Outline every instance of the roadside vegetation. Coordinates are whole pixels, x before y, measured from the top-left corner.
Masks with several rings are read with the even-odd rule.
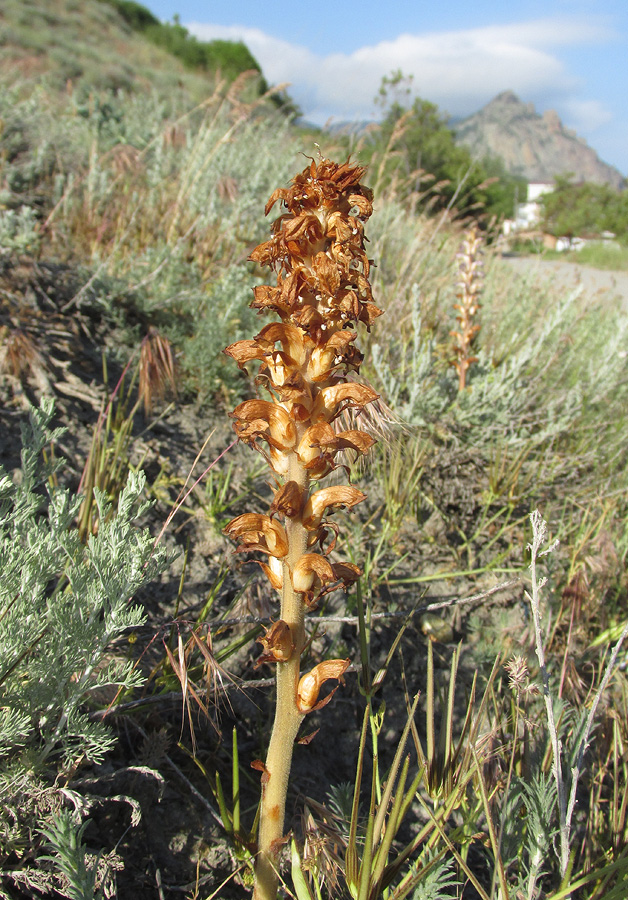
[[[554,190],[542,196],[543,216],[543,224],[546,231],[551,234],[570,238],[579,237],[601,236],[605,232],[612,233],[623,247],[628,244],[628,190],[618,191],[609,186],[590,183],[576,184],[567,176],[558,176],[556,180]]]
[[[534,238],[515,240],[511,245],[511,249],[519,253],[540,253],[547,259],[555,259],[589,265],[595,268],[619,271],[628,270],[628,190],[618,191],[609,186],[590,183],[574,183],[570,176],[557,176],[554,189],[541,197],[541,218]],[[545,246],[544,234],[572,242],[574,250],[553,250]]]
[[[558,251],[539,247],[535,250],[531,249],[530,244],[522,244],[519,249],[524,253],[536,252],[541,253],[544,259],[564,261],[610,271],[628,271],[628,248],[618,242],[608,240],[602,241],[590,240],[578,250]]]
[[[246,898],[252,889],[259,796],[271,725],[274,664],[261,661],[280,610],[259,565],[236,553],[223,531],[228,523],[266,519],[273,496],[264,459],[235,443],[229,412],[262,392],[223,349],[253,339],[269,321],[250,306],[254,290],[270,278],[248,255],[270,236],[263,206],[319,153],[253,76],[204,78],[205,88],[154,89],[85,87],[82,74],[60,91],[54,77],[3,73],[0,100],[0,423],[3,436],[0,505],[0,897],[143,897]],[[357,483],[367,498],[316,534],[347,581],[347,591],[323,592],[308,617],[302,669],[348,660],[330,705],[310,713],[295,745],[280,876],[297,900],[541,900],[624,900],[628,887],[628,686],[625,663],[628,536],[626,312],[578,290],[561,290],[510,271],[495,253],[491,219],[504,198],[450,146],[439,111],[413,99],[414,120],[387,98],[389,113],[376,136],[315,136],[325,157],[367,163],[374,208],[366,229],[373,298],[385,314],[360,333],[361,373],[380,398],[342,416],[340,430],[377,439],[367,459],[355,458],[348,438],[336,484]],[[134,4],[115,3],[134,27],[149,28]],[[270,539],[259,526],[242,539],[248,547]]]

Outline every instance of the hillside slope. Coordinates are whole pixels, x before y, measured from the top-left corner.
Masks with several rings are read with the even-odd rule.
[[[594,150],[573,131],[565,127],[555,111],[549,109],[542,115],[536,113],[532,104],[525,104],[511,91],[502,92],[483,108],[456,126],[457,141],[470,149],[473,154],[481,158],[488,155],[501,158],[509,172],[535,182],[551,181],[557,174],[572,173],[578,181],[605,183],[617,188],[623,187],[624,178],[617,169],[601,161]]]
[[[68,82],[80,82],[90,89],[118,89],[138,91],[154,88],[161,94],[183,89],[198,101],[212,91],[214,81],[210,76],[189,71],[168,52],[153,45],[137,34],[110,5],[92,0],[4,0],[0,6],[0,29],[2,48],[0,60],[0,77],[12,82],[45,76],[48,83],[62,88]]]

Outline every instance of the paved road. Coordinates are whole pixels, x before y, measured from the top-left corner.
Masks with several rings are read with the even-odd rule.
[[[586,290],[594,294],[601,293],[608,294],[609,299],[616,297],[622,297],[624,308],[628,311],[628,272],[616,272],[601,270],[571,262],[565,262],[558,260],[545,260],[535,256],[525,257],[515,257],[503,256],[504,262],[523,272],[538,272],[541,276],[559,280],[566,288],[581,283]]]

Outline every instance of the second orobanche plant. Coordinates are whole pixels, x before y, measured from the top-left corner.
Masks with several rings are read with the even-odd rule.
[[[453,363],[459,376],[459,390],[462,391],[466,388],[467,372],[472,363],[477,362],[477,357],[473,355],[473,343],[480,329],[478,318],[480,307],[479,299],[482,288],[482,239],[477,226],[473,225],[467,230],[458,256],[459,262],[459,281],[457,285],[457,295],[458,301],[454,306],[457,311],[458,330],[450,331],[453,341],[454,359]]]
[[[350,660],[327,659],[303,674],[299,663],[306,643],[305,614],[323,594],[354,582],[361,573],[354,564],[330,560],[337,528],[325,518],[333,508],[354,506],[366,496],[350,484],[318,488],[318,482],[336,467],[336,455],[345,449],[364,455],[374,440],[361,430],[336,427],[343,409],[360,409],[378,397],[372,388],[347,377],[358,370],[363,357],[355,345],[357,322],[369,326],[382,313],[373,302],[369,280],[369,261],[365,251],[363,223],[372,213],[372,192],[361,184],[364,168],[320,159],[295,177],[288,188],[275,190],[266,207],[266,215],[279,200],[285,209],[272,226],[273,238],[254,249],[250,259],[275,270],[277,284],[257,286],[252,306],[279,319],[264,326],[256,337],[236,342],[225,350],[242,367],[256,359],[260,364],[256,381],[264,397],[243,402],[232,413],[239,438],[262,453],[273,471],[275,495],[267,515],[248,512],[233,519],[225,530],[245,551],[263,554],[258,563],[281,600],[279,617],[262,638],[264,660],[277,666],[276,714],[269,748],[262,774],[262,800],[255,879],[255,900],[274,900],[278,889],[277,859],[283,841],[285,803],[293,746],[304,717],[330,700],[319,693],[327,679],[341,680]]]

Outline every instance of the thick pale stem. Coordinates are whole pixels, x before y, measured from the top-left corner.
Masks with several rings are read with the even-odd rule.
[[[316,710],[319,684],[332,678],[339,679],[350,663],[342,660],[325,660],[308,673],[298,701],[300,662],[305,643],[305,598],[319,596],[321,588],[330,589],[337,580],[352,584],[357,567],[346,563],[332,565],[324,552],[308,552],[308,537],[313,545],[324,540],[326,529],[320,522],[322,512],[307,506],[310,474],[321,479],[333,466],[333,457],[344,445],[365,452],[373,441],[356,428],[334,438],[331,424],[344,405],[359,408],[378,397],[370,387],[349,381],[347,371],[358,369],[362,357],[353,344],[356,334],[350,329],[360,321],[369,326],[381,312],[374,304],[368,279],[369,261],[365,251],[363,223],[372,214],[372,192],[360,184],[364,168],[319,159],[294,178],[289,188],[274,191],[267,205],[267,213],[279,199],[287,210],[274,224],[272,238],[256,247],[249,259],[272,268],[277,275],[277,288],[265,284],[255,289],[254,308],[276,310],[281,320],[266,327],[252,340],[237,341],[226,350],[243,367],[252,360],[260,360],[260,380],[268,379],[272,400],[247,400],[233,411],[239,438],[260,449],[259,442],[268,442],[272,468],[287,479],[271,508],[271,515],[286,515],[285,528],[274,526],[265,515],[235,517],[227,531],[241,538],[242,548],[269,552],[271,564],[263,568],[273,586],[278,586],[278,560],[283,559],[281,624],[277,626],[282,635],[281,653],[265,654],[265,660],[284,656],[290,645],[285,638],[288,628],[294,646],[290,658],[277,660],[277,693],[275,719],[262,780],[262,796],[255,879],[254,900],[276,900],[278,881],[277,863],[284,836],[285,805],[294,743],[304,714],[298,709]],[[354,505],[358,498],[354,489],[342,494],[344,505]],[[294,448],[299,447],[309,469],[301,462]],[[311,441],[301,446],[305,436],[311,429]],[[271,635],[262,642],[271,649]]]
[[[463,391],[466,386],[466,373],[468,365],[468,360],[464,358],[460,360],[459,367],[459,391]]]
[[[275,718],[266,763],[263,786],[255,880],[254,900],[275,900],[278,886],[277,859],[283,837],[286,797],[294,743],[303,717],[297,707],[297,690],[300,672],[300,658],[305,642],[304,619],[305,606],[300,594],[293,590],[291,574],[297,562],[306,551],[307,533],[300,516],[285,520],[289,550],[284,566],[281,612],[281,619],[289,625],[295,649],[289,660],[277,663],[277,692]],[[302,497],[307,497],[309,479],[307,472],[300,463],[296,454],[291,455],[288,479],[296,481],[303,491]]]

